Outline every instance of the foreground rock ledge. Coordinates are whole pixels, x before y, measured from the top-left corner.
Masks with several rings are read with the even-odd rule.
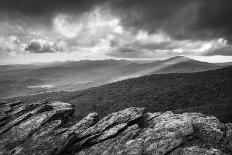
[[[232,154],[232,124],[223,124],[216,118],[212,116],[208,116],[198,113],[191,113],[175,114],[169,111],[163,113],[159,112],[153,113],[146,112],[145,108],[135,107],[128,108],[124,110],[110,114],[104,118],[99,119],[97,113],[91,113],[80,121],[72,125],[67,125],[68,119],[74,115],[74,108],[71,104],[60,102],[38,103],[25,104],[19,101],[12,103],[4,103],[0,104],[0,154],[28,155],[33,154],[38,155],[61,154],[90,155],[159,155],[167,154],[174,155],[221,155]]]

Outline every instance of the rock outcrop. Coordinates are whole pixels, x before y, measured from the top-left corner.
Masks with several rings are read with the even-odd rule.
[[[1,100],[0,105],[0,154],[28,155],[32,154],[37,155],[64,154],[87,155],[169,155],[221,155],[232,154],[232,124],[223,124],[216,118],[212,116],[208,116],[198,113],[191,113],[175,114],[169,111],[163,113],[159,112],[154,113],[146,112],[146,108],[134,107],[128,108],[124,110],[110,114],[104,118],[100,119],[96,113],[91,113],[77,123],[67,123],[68,119],[74,115],[74,107],[70,104],[61,102],[37,103],[25,104],[19,101],[12,103],[7,103]]]

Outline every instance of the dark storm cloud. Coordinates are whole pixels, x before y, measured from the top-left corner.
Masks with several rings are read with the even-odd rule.
[[[139,27],[143,27],[152,30],[152,27],[156,28],[157,26],[161,26],[162,23],[168,20],[173,18],[176,13],[187,4],[189,3],[189,1],[183,0],[174,0],[176,1],[170,0],[155,0],[151,1],[133,0],[119,0],[117,1],[113,1],[111,5],[115,12],[121,16],[123,20],[123,22],[127,25],[132,25],[139,28]]]
[[[21,13],[25,15],[32,16],[47,16],[47,17],[51,14],[53,14],[59,12],[76,12],[78,13],[86,11],[101,3],[107,0],[0,0],[0,8],[1,10],[5,10],[11,12],[16,12]]]
[[[53,45],[54,44],[49,43],[44,40],[35,40],[31,41],[25,48],[25,51],[30,51],[32,53],[51,53],[56,52],[56,50]]]
[[[226,37],[229,41],[232,41],[232,1],[230,0],[205,0],[201,7],[199,11],[199,17],[197,23],[196,23],[198,30],[202,29],[209,33],[209,35],[214,36],[222,37]]]
[[[188,38],[195,39],[210,39],[216,37],[224,37],[230,40],[232,39],[232,1],[230,0],[152,0],[148,1],[138,0],[119,0],[111,2],[114,5],[111,5],[115,13],[122,17],[122,21],[124,25],[132,27],[132,28],[145,29],[151,32],[161,29],[167,32],[173,36],[179,39],[184,39]]]
[[[146,30],[151,33],[159,30],[163,30],[172,36],[178,39],[211,39],[217,37],[224,37],[230,41],[232,40],[232,1],[230,0],[145,0],[147,1],[141,0],[0,0],[0,11],[8,12],[4,14],[13,14],[15,18],[20,18],[20,16],[25,16],[34,19],[41,19],[37,22],[51,22],[53,17],[58,13],[68,13],[74,16],[91,10],[96,7],[103,6],[111,10],[112,13],[120,17],[123,25],[126,28],[131,28],[135,30],[142,29]]]

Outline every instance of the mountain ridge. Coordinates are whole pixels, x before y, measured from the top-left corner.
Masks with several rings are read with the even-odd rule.
[[[115,60],[111,59],[105,60],[90,60],[74,61],[58,62],[27,66],[23,64],[21,69],[20,66],[16,66],[15,70],[9,70],[12,66],[7,68],[4,72],[4,67],[0,68],[0,82],[3,83],[7,80],[15,81],[20,84],[17,89],[9,85],[4,84],[4,88],[0,87],[1,92],[0,97],[7,97],[27,95],[33,94],[46,91],[56,91],[69,90],[71,91],[87,89],[87,88],[99,86],[105,84],[130,78],[138,77],[147,75],[151,74],[180,73],[195,72],[216,69],[224,66],[221,66],[204,62],[200,62],[186,57],[174,57],[169,59],[161,61],[155,61],[151,63],[137,63],[132,61],[124,60]],[[50,85],[54,86],[49,88],[39,87],[27,87],[29,88],[23,86],[23,81],[28,79],[43,80],[45,85]]]

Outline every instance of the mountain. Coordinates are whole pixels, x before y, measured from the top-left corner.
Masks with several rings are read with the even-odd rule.
[[[187,73],[203,71],[211,70],[219,68],[219,66],[215,64],[204,62],[199,61],[191,59],[187,57],[181,56],[177,56],[161,61],[157,61],[143,65],[141,69],[139,74],[145,75],[150,74],[154,74],[154,73],[158,74],[169,73]]]
[[[164,112],[157,112],[153,113],[147,112],[145,108],[139,107],[132,107],[112,113],[101,119],[97,113],[93,112],[83,117],[80,121],[72,120],[75,109],[71,104],[57,101],[48,103],[36,103],[26,104],[20,101],[7,103],[1,100],[0,105],[1,116],[0,119],[0,141],[1,145],[0,150],[0,154],[31,155],[29,154],[57,155],[61,154],[68,155],[117,155],[121,154],[126,155],[141,155],[158,154],[162,155],[166,154],[175,155],[227,155],[232,154],[232,123],[225,124],[220,122],[216,117],[204,115],[200,113],[190,113],[176,114],[170,111]]]
[[[178,57],[174,57],[166,60],[161,64],[167,65],[166,66],[157,72],[162,73],[185,73],[196,72],[210,70],[218,68],[219,67],[215,64],[204,62],[199,61],[191,59],[187,57],[181,56],[176,56]]]
[[[30,68],[30,65],[26,67],[19,66],[11,67],[14,70],[8,70],[9,68],[3,71],[0,71],[0,83],[4,83],[7,80],[15,81],[18,83],[22,83],[28,79],[40,80],[44,81],[44,86],[50,86],[49,88],[38,85],[38,87],[28,87],[30,88],[22,87],[19,89],[15,89],[10,86],[4,85],[4,90],[0,97],[10,97],[20,95],[25,95],[37,93],[40,89],[41,92],[47,91],[68,90],[78,90],[88,88],[94,86],[98,86],[109,82],[112,78],[119,77],[123,74],[122,72],[122,68],[133,62],[122,60],[99,60],[95,61],[87,60],[83,60],[81,61],[75,61],[57,62],[46,64],[40,64],[35,68]],[[38,90],[39,86],[41,88]],[[1,92],[1,85],[0,90]]]
[[[24,87],[17,89],[13,89],[12,87],[4,85],[5,88],[2,94],[0,94],[0,97],[10,97],[20,95],[26,95],[33,94],[41,92],[50,91],[56,91],[67,90],[71,91],[87,89],[87,88],[99,86],[105,84],[119,81],[132,78],[153,74],[178,73],[187,73],[211,70],[224,67],[220,65],[197,61],[183,56],[179,56],[164,60],[156,60],[152,62],[146,63],[141,63],[132,61],[124,60],[115,60],[111,59],[107,60],[92,60],[70,61],[60,62],[31,64],[27,66],[23,65],[13,67],[13,70],[9,70],[9,67],[6,67],[7,69],[3,71],[4,66],[2,66],[2,71],[0,71],[0,83],[8,80],[15,81],[21,83],[27,79],[42,80],[44,85],[40,85],[33,87]]]
[[[126,73],[123,79],[129,79],[127,78],[138,77],[152,74],[156,74],[175,73],[188,73],[204,71],[217,69],[219,68],[226,67],[224,66],[223,66],[211,63],[203,62],[191,59],[187,57],[181,56],[177,56],[164,60],[154,61],[150,63],[142,64],[138,64],[134,63],[129,65],[125,68],[124,67],[124,72]]]
[[[151,112],[166,111],[171,110],[178,113],[187,112],[199,112],[208,115],[213,115],[219,118],[223,122],[232,122],[232,112],[231,114],[232,106],[232,67],[224,67],[226,68],[202,72],[188,73],[153,74],[152,75],[126,80],[80,91],[75,91],[71,92],[65,91],[44,93],[36,95],[12,98],[11,100],[19,99],[28,103],[42,100],[45,101],[58,100],[70,103],[75,106],[75,119],[79,119],[82,118],[90,112],[94,111],[98,112],[101,117],[105,116],[110,113],[130,107],[146,107]]]
[[[139,64],[146,64],[151,63],[157,61],[161,61],[157,59],[146,59],[144,60],[140,59],[138,60],[129,60],[132,62]]]
[[[17,65],[0,65],[0,72],[14,71],[17,70],[31,69],[35,69],[40,67],[38,66],[33,64],[23,65],[19,65],[15,64]]]
[[[232,66],[232,62],[227,62],[225,63],[215,63],[219,66]]]

